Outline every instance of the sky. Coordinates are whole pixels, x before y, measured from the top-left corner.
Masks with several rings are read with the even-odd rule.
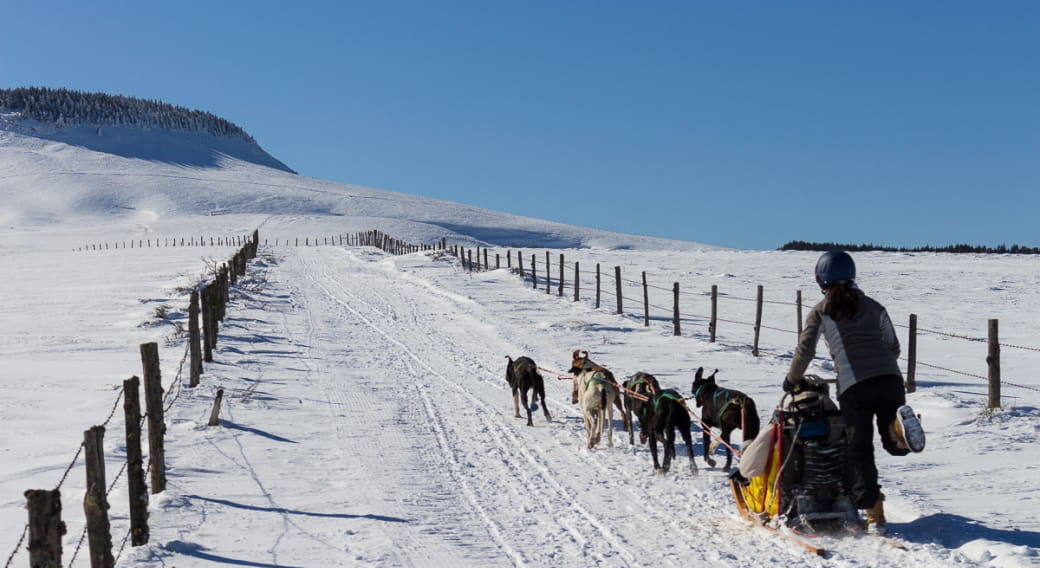
[[[294,2],[246,1],[147,3],[117,1],[41,3],[0,0],[0,88],[43,86],[154,99],[219,115],[243,127],[270,153],[303,175],[452,201],[505,212],[596,228],[749,249],[774,249],[792,240],[895,246],[1040,244],[1034,228],[1040,201],[1040,6],[1033,2],[758,2],[478,1]]]

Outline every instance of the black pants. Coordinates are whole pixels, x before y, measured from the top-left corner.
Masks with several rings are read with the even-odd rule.
[[[840,396],[839,401],[844,420],[847,442],[845,475],[846,489],[858,509],[866,509],[873,506],[879,495],[878,473],[875,461],[873,441],[874,431],[872,423],[875,417],[883,448],[893,455],[906,455],[910,450],[899,448],[891,435],[890,426],[895,418],[897,409],[905,403],[905,391],[902,377],[898,375],[884,375],[862,381],[852,386]]]

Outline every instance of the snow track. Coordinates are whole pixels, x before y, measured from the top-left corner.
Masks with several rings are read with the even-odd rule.
[[[581,303],[533,299],[529,312],[501,290],[519,283],[503,271],[472,276],[459,272],[449,260],[422,256],[391,258],[364,249],[292,248],[285,255],[263,257],[263,271],[241,284],[214,363],[198,388],[172,410],[169,449],[171,487],[153,514],[153,544],[126,554],[135,565],[363,566],[686,566],[703,564],[756,567],[764,565],[855,566],[913,561],[924,566],[955,565],[947,550],[890,551],[855,543],[828,559],[817,559],[781,540],[749,530],[733,510],[723,471],[705,468],[697,445],[699,473],[690,473],[682,444],[670,474],[654,475],[646,446],[631,447],[615,416],[615,447],[585,450],[579,411],[569,403],[570,383],[545,375],[552,423],[535,411],[533,428],[512,416],[511,394],[504,380],[505,356],[530,355],[547,368],[561,368],[572,350],[597,344],[604,328],[626,325]],[[229,391],[222,428],[203,428],[208,402],[218,384]],[[630,347],[671,340],[653,333],[631,332],[625,338]],[[242,539],[220,538],[220,550],[210,549],[207,533],[241,530]],[[258,533],[267,546],[256,549]]]

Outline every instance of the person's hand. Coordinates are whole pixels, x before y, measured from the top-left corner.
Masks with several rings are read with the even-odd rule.
[[[804,377],[792,377],[788,375],[783,382],[783,390],[787,393],[792,393],[800,391],[805,383]]]

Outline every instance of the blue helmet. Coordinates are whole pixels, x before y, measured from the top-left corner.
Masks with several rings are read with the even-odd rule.
[[[853,259],[847,252],[839,250],[833,250],[825,253],[819,257],[815,270],[815,277],[821,288],[825,288],[836,285],[851,284],[855,279],[855,265]]]

